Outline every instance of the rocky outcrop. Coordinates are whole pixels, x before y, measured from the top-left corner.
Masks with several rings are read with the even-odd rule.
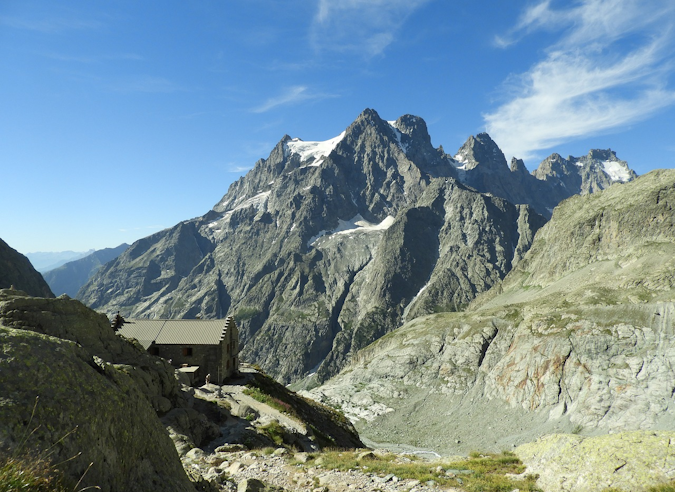
[[[325,402],[341,406],[347,414],[363,422],[356,425],[366,438],[376,440],[395,435],[408,444],[429,446],[442,452],[465,452],[477,448],[505,449],[554,431],[590,433],[672,428],[675,419],[675,377],[674,312],[675,232],[672,209],[675,198],[675,171],[655,171],[630,183],[611,187],[601,193],[566,200],[555,212],[553,218],[536,235],[531,249],[501,283],[474,301],[467,312],[419,317],[358,353],[344,372],[310,394]]]
[[[518,447],[514,451],[527,467],[526,474],[538,474],[537,485],[547,492],[593,492],[606,489],[638,491],[670,483],[675,479],[675,453],[672,448],[675,437],[675,433],[671,431],[661,431],[651,432],[637,431],[593,437],[558,434],[544,437],[539,440]]]
[[[124,316],[175,318],[235,316],[241,329],[242,359],[258,362],[267,372],[285,383],[295,382],[315,373],[311,385],[336,373],[358,350],[415,316],[458,309],[499,281],[522,258],[536,232],[557,202],[551,200],[550,183],[528,174],[521,162],[508,169],[504,156],[486,133],[470,138],[454,159],[433,146],[423,119],[408,114],[388,123],[372,110],[365,110],[339,137],[323,142],[306,142],[285,135],[266,159],[259,160],[248,174],[236,182],[209,213],[138,241],[114,261],[102,267],[77,296],[89,306],[112,314],[120,310]]]
[[[617,182],[624,183],[634,179],[638,176],[629,168],[626,162],[617,158],[616,153],[610,150],[591,150],[588,155],[578,158],[570,156],[566,159],[555,153],[542,161],[537,169],[529,174],[522,160],[513,158],[509,169],[504,155],[487,133],[481,133],[474,137],[470,137],[454,157],[447,156],[448,160],[457,167],[459,180],[481,192],[489,193],[507,200],[515,204],[528,204],[545,217],[549,219],[554,208],[563,200],[577,194],[588,194],[605,189]]]
[[[188,492],[194,490],[183,470],[173,445],[150,403],[155,395],[144,393],[136,382],[139,378],[132,373],[137,370],[160,375],[163,369],[145,368],[114,364],[93,353],[92,348],[105,356],[112,355],[129,358],[137,348],[121,340],[115,344],[103,329],[114,337],[107,323],[97,325],[95,312],[81,320],[77,314],[88,310],[78,302],[65,299],[38,299],[21,296],[14,291],[2,290],[0,294],[0,437],[1,447],[27,451],[47,458],[64,474],[71,487],[79,481],[78,487],[98,486],[105,491],[141,491],[157,489]],[[62,325],[61,337],[45,334],[56,330]],[[161,391],[168,396],[172,393]]]
[[[96,356],[107,362],[114,364],[116,369],[123,372],[133,379],[138,388],[153,407],[160,412],[165,411],[174,406],[184,406],[184,397],[180,390],[180,385],[174,375],[174,368],[165,360],[150,355],[138,344],[133,344],[117,335],[110,327],[110,322],[106,317],[89,309],[81,303],[63,296],[56,299],[32,298],[7,289],[0,297],[0,322],[7,327],[35,332],[65,340],[69,340],[83,347],[92,357]]]
[[[82,258],[67,263],[44,273],[44,278],[50,287],[52,291],[59,295],[64,293],[74,298],[80,289],[102,265],[112,260],[118,256],[130,246],[126,243],[113,248],[107,248],[95,251]]]
[[[7,289],[11,287],[26,292],[31,295],[45,297],[54,297],[54,295],[40,273],[35,270],[27,258],[12,248],[6,243],[0,239],[0,289]]]

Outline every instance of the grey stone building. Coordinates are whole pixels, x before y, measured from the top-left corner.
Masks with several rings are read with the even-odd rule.
[[[117,332],[124,336],[136,339],[150,353],[170,361],[175,367],[188,376],[192,384],[203,383],[209,374],[211,382],[220,384],[227,378],[237,372],[239,363],[238,356],[239,349],[238,330],[232,316],[225,319],[211,320],[192,319],[162,320],[134,319],[124,320]]]

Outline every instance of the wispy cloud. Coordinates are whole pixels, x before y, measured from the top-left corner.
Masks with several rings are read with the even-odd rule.
[[[355,52],[363,55],[367,58],[381,54],[396,38],[398,31],[412,13],[431,0],[319,0],[317,11],[314,17],[310,33],[311,42],[317,50],[323,50],[343,52]]]
[[[252,109],[252,112],[257,113],[264,113],[279,106],[296,104],[300,102],[311,100],[320,100],[330,98],[339,97],[335,94],[330,94],[312,91],[306,86],[292,86],[285,89],[280,95],[270,98],[262,104]]]
[[[545,0],[531,7],[524,12],[516,26],[495,43],[506,48],[516,43],[524,36],[537,29],[561,30],[558,40],[546,49],[544,58],[524,74],[512,76],[506,83],[510,98],[494,112],[484,115],[487,130],[506,153],[527,159],[538,151],[577,137],[608,131],[648,117],[660,109],[675,103],[675,92],[667,82],[675,67],[671,61],[674,50],[675,4],[670,0],[584,0],[565,10],[552,10],[550,0]]]
[[[228,172],[233,173],[240,174],[246,172],[247,172],[252,169],[252,166],[247,166],[233,165],[228,168]]]
[[[102,27],[102,23],[98,21],[94,20],[58,17],[42,18],[35,17],[31,18],[23,17],[0,16],[0,25],[12,28],[36,31],[46,33],[60,33],[73,30],[96,29]]]

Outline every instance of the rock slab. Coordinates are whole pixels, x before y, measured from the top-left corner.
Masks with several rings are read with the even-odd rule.
[[[540,478],[537,483],[546,492],[589,492],[612,488],[622,490],[638,491],[675,480],[675,431],[658,431],[652,432],[636,431],[593,437],[584,437],[576,435],[556,434],[544,437],[535,442],[522,445],[516,448],[515,452],[527,467],[526,473],[538,474]]]

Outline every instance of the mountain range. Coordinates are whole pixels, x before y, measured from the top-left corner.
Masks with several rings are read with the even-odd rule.
[[[58,267],[43,273],[43,277],[53,292],[60,294],[65,293],[71,297],[75,297],[80,289],[102,265],[110,261],[118,256],[130,246],[126,242],[114,248],[107,248],[91,252],[85,256],[68,262]]]
[[[66,263],[72,261],[82,258],[94,252],[94,250],[90,250],[85,252],[66,251],[54,252],[39,252],[27,253],[26,255],[35,269],[41,273],[44,273],[57,268]]]
[[[244,360],[253,360],[283,383],[304,381],[306,388],[321,383],[339,372],[359,350],[408,321],[427,314],[462,310],[478,295],[501,281],[523,258],[538,231],[547,221],[559,202],[576,194],[587,194],[634,179],[636,175],[612,150],[593,150],[581,158],[550,155],[530,174],[521,160],[512,159],[510,167],[500,149],[485,132],[469,138],[453,156],[432,145],[425,121],[407,114],[394,121],[385,121],[373,110],[367,109],[340,135],[325,142],[312,142],[284,136],[267,158],[259,160],[248,174],[232,184],[222,199],[207,213],[135,242],[120,256],[100,268],[78,294],[79,299],[96,310],[136,317],[215,318],[234,315],[240,327]]]

